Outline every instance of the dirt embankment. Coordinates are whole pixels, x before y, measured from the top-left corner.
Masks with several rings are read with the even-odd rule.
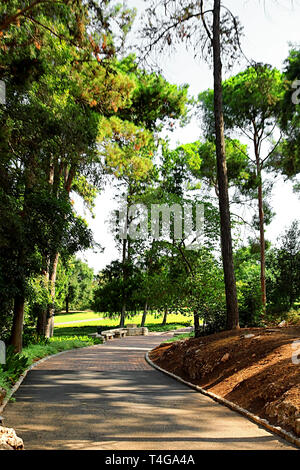
[[[300,435],[299,423],[300,415],[300,327],[288,327],[286,328],[262,329],[258,328],[224,332],[201,338],[193,338],[173,343],[164,343],[153,350],[149,356],[151,360],[161,367],[177,375],[190,382],[199,386],[244,408],[276,425]]]

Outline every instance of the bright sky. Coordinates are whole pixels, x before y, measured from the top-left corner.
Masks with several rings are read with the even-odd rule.
[[[259,62],[268,63],[282,70],[284,61],[288,55],[290,43],[299,45],[300,0],[224,0],[224,4],[239,18],[244,27],[245,36],[242,41],[243,51],[248,58]],[[172,57],[165,55],[161,62],[164,76],[171,83],[180,84],[189,83],[190,94],[196,96],[200,92],[213,86],[212,77],[212,71],[200,59],[195,61],[193,51],[187,51],[183,45]],[[116,206],[112,198],[113,192],[109,186],[97,199],[94,220],[85,212],[85,216],[94,234],[95,240],[106,248],[103,253],[94,253],[90,251],[80,254],[80,258],[86,261],[97,272],[114,259],[119,258],[107,222],[111,212]],[[293,194],[291,183],[280,180],[273,189],[272,206],[276,213],[271,225],[266,228],[266,237],[274,243],[281,232],[295,219],[300,219],[300,197]],[[188,143],[199,139],[201,132],[199,122],[195,120],[184,129],[178,129],[170,136],[173,147],[178,143]],[[134,6],[140,11],[146,3],[142,0],[128,0],[129,7]],[[80,214],[84,213],[82,206],[77,201],[75,206]],[[237,72],[245,68],[245,62],[234,71]]]

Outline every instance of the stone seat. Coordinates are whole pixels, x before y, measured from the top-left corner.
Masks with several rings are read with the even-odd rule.
[[[126,336],[127,334],[127,330],[122,328],[118,329],[115,329],[113,330],[115,334],[116,339],[117,338],[121,338]]]
[[[103,339],[110,340],[108,339],[113,339],[114,335],[115,337],[115,332],[110,330],[108,330],[103,332],[102,331],[101,336],[105,338]]]
[[[117,338],[121,338],[127,336],[129,336],[148,335],[148,328],[144,327],[128,327],[124,328],[119,328],[108,330],[102,332],[101,335],[106,341],[115,337]]]

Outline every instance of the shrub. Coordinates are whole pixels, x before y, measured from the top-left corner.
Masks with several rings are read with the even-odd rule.
[[[30,364],[30,360],[22,354],[14,353],[14,348],[12,345],[7,347],[6,354],[6,363],[1,366],[1,371],[4,372],[4,377],[8,378],[11,383],[15,383],[18,379],[21,374],[27,369]]]

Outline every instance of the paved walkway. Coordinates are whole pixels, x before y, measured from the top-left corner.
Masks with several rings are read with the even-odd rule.
[[[27,450],[37,449],[74,450],[141,450],[250,449],[289,450],[293,448],[288,443],[236,413],[193,390],[149,366],[144,359],[145,352],[164,340],[167,335],[154,335],[149,336],[131,337],[111,341],[105,344],[71,351],[45,361],[29,372],[25,380],[15,395],[16,402],[8,404],[4,411],[5,425],[16,429],[18,435],[23,438]]]

